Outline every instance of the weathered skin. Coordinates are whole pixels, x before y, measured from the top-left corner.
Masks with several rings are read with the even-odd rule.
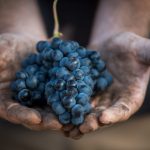
[[[95,20],[94,26],[89,45],[90,48],[100,50],[102,54],[102,58],[107,62],[107,66],[110,71],[113,75],[114,81],[112,85],[105,93],[95,100],[95,108],[92,113],[87,116],[84,123],[78,129],[76,128],[69,129],[64,133],[68,136],[72,138],[80,138],[84,133],[88,133],[94,131],[102,126],[111,124],[126,120],[132,116],[141,106],[145,97],[147,86],[149,80],[150,50],[150,40],[146,38],[149,36],[150,11],[150,1],[146,0],[141,1],[139,0],[125,0],[102,0],[98,8]]]
[[[41,22],[35,0],[25,1],[16,0],[12,2],[8,0],[0,0],[0,16],[1,20],[0,29],[0,104],[0,117],[15,123],[22,124],[31,129],[38,130],[51,129],[64,131],[65,135],[76,139],[80,138],[83,134],[96,130],[102,126],[126,120],[139,109],[143,102],[149,78],[150,52],[150,41],[144,37],[148,37],[149,33],[149,28],[150,4],[149,0],[137,1],[139,0],[125,0],[127,1],[119,0],[105,0],[101,1],[97,14],[93,31],[89,45],[89,47],[94,47],[94,49],[101,50],[102,58],[107,62],[107,66],[113,76],[114,81],[111,87],[101,96],[94,99],[93,102],[94,109],[92,113],[87,116],[84,123],[78,128],[71,125],[62,127],[62,126],[51,112],[49,109],[42,110],[38,108],[29,108],[22,106],[11,99],[11,92],[9,88],[9,84],[14,78],[15,72],[19,69],[21,60],[29,53],[35,51],[34,44],[40,39],[46,39],[45,31]],[[31,9],[33,13],[30,13]],[[20,13],[18,13],[18,8]]]
[[[11,95],[10,84],[14,79],[15,75],[15,73],[20,67],[21,62],[24,57],[28,54],[35,51],[35,43],[36,41],[30,38],[24,37],[26,36],[11,34],[1,34],[0,37],[0,89],[0,117],[17,124],[22,124],[30,128],[35,130],[46,129],[59,130],[62,126],[57,120],[54,115],[50,112],[50,110],[45,109],[44,111],[38,108],[29,108],[21,105],[15,101],[11,99]]]

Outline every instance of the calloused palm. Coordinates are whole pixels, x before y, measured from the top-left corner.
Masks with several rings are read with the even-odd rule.
[[[57,120],[53,114],[51,113],[49,109],[47,111],[45,108],[45,110],[30,108],[23,106],[16,102],[16,101],[12,100],[11,96],[10,83],[11,83],[15,76],[15,72],[19,69],[22,59],[27,55],[35,50],[35,46],[36,40],[31,39],[33,38],[28,38],[24,36],[15,34],[1,34],[0,37],[0,117],[14,123],[21,124],[35,130],[46,129],[51,129],[60,130],[62,126]]]
[[[75,128],[70,131],[68,135],[75,139],[80,134],[88,133],[97,129],[102,126],[118,122],[127,120],[131,116],[140,108],[144,100],[145,95],[149,78],[150,69],[149,71],[150,57],[150,40],[139,36],[133,33],[126,33],[121,33],[113,37],[106,42],[103,47],[101,51],[102,58],[106,61],[108,70],[110,71],[113,77],[113,84],[109,87],[107,91],[103,93],[100,97],[95,98],[94,101],[95,105],[92,113],[91,113],[86,117],[85,121],[79,128]]]

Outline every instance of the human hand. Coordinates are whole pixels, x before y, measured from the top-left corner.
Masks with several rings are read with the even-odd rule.
[[[29,108],[21,105],[12,99],[11,96],[10,84],[14,78],[15,76],[15,72],[19,69],[22,59],[24,59],[26,55],[27,55],[35,51],[34,45],[35,46],[37,40],[34,39],[30,37],[26,37],[22,35],[10,34],[1,34],[0,37],[0,117],[14,123],[21,124],[31,129],[38,130],[45,129],[49,129],[60,130],[62,126],[57,120],[53,114],[51,113],[49,109],[47,109],[43,110],[39,108],[33,109],[35,108]]]
[[[80,137],[79,135],[85,134],[95,130],[103,126],[127,120],[129,118],[140,108],[144,100],[145,95],[149,79],[149,75],[150,53],[150,41],[135,34],[131,33],[120,33],[107,41],[102,48],[101,54],[103,59],[106,61],[108,70],[110,71],[113,77],[113,84],[100,96],[94,99],[93,102],[95,104],[93,110],[85,119],[84,123],[78,128],[73,128],[69,130],[64,133],[73,138]]]

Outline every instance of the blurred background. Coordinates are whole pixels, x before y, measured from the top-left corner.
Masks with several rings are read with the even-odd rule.
[[[11,124],[5,121],[0,121],[0,150],[62,150],[67,150],[65,149],[74,150],[150,150],[150,141],[149,143],[150,135],[150,87],[149,85],[147,92],[146,98],[142,107],[132,118],[125,122],[102,128],[100,130],[90,134],[86,135],[81,139],[77,141],[69,139],[65,137],[59,133],[50,131],[42,131],[38,132],[32,131],[21,126]],[[89,41],[95,14],[97,6],[99,1],[97,0],[64,0],[60,0],[58,6],[58,10],[60,21],[61,31],[65,34],[65,38],[79,41],[83,46],[87,46]],[[52,5],[52,0],[39,0],[38,2],[39,6],[48,35],[51,36],[53,28]]]

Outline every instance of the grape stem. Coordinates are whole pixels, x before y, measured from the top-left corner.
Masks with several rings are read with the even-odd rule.
[[[54,26],[53,37],[61,37],[62,35],[61,31],[60,33],[59,30],[59,21],[57,11],[57,4],[58,0],[54,0],[53,5],[53,12],[54,22]]]

